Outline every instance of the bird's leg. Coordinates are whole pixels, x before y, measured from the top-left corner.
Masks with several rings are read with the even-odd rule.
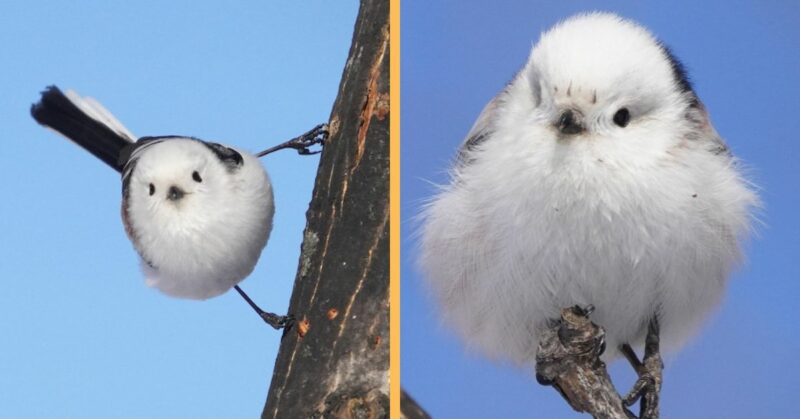
[[[327,139],[329,132],[327,124],[319,124],[311,130],[301,135],[283,143],[270,148],[255,155],[260,158],[275,151],[287,148],[295,149],[300,155],[308,155],[320,153],[321,150],[312,151],[308,148],[319,143],[322,147]]]
[[[266,312],[256,305],[242,289],[237,284],[234,288],[264,321],[276,330],[290,327],[294,320],[294,317],[290,315],[283,316],[268,312]]]
[[[649,324],[645,344],[645,353],[641,363],[632,348],[627,344],[621,345],[620,350],[636,371],[639,376],[631,391],[624,397],[623,401],[626,406],[630,406],[640,399],[640,419],[657,419],[659,415],[659,398],[662,382],[663,363],[659,350],[660,339],[659,334],[659,324],[657,319],[653,318]]]
[[[639,376],[645,374],[644,365],[639,359],[635,352],[629,344],[623,344],[619,349],[622,354],[628,361]]]

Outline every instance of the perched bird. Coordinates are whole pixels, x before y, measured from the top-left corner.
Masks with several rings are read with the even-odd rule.
[[[658,334],[666,347],[677,348],[687,340],[721,299],[728,277],[740,258],[740,242],[750,230],[758,199],[753,187],[742,175],[740,166],[714,128],[683,67],[670,50],[641,25],[609,13],[588,13],[568,18],[542,34],[521,71],[483,110],[459,150],[447,184],[441,187],[422,212],[420,265],[440,305],[442,317],[471,346],[491,356],[530,366],[534,363],[540,334],[565,306],[593,306],[592,320],[606,329],[606,360],[612,359],[643,343],[649,329]]]
[[[309,146],[319,141],[326,128],[320,126],[306,134],[256,156],[224,145],[183,136],[136,137],[96,100],[51,86],[43,92],[41,100],[32,106],[31,113],[36,121],[64,135],[122,174],[122,218],[126,232],[140,257],[146,284],[174,297],[203,300],[217,296],[234,287],[266,322],[277,328],[284,326],[289,318],[265,312],[256,306],[237,285],[252,272],[269,237],[274,211],[273,195],[270,180],[258,157],[275,150],[290,147],[307,154]]]

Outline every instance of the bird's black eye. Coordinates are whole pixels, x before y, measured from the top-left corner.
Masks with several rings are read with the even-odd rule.
[[[192,174],[192,176],[193,180],[199,183],[203,182],[202,181],[202,179],[200,175],[197,171],[194,171]]]
[[[149,186],[149,195],[151,196],[155,194],[155,188],[154,184],[150,183]]]
[[[626,127],[630,120],[630,111],[626,108],[621,108],[614,114],[613,119],[614,123],[620,127]]]

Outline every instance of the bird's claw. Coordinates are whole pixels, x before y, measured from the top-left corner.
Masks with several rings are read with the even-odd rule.
[[[312,155],[320,153],[321,149],[312,151],[309,147],[316,145],[324,146],[325,142],[329,135],[329,129],[328,124],[323,123],[318,125],[311,130],[301,135],[283,143],[256,154],[257,157],[262,157],[273,152],[283,149],[290,148],[296,150],[301,155]]]
[[[645,352],[641,363],[630,345],[622,345],[621,351],[635,369],[639,377],[630,392],[623,399],[624,406],[630,406],[640,400],[640,419],[659,419],[659,398],[663,377],[663,362],[659,351],[660,341],[660,329],[658,320],[654,317],[649,324],[645,342]]]
[[[320,153],[322,149],[313,151],[308,148],[317,144],[324,146],[329,134],[328,124],[320,124],[308,132],[292,140],[292,141],[296,141],[294,146],[289,146],[298,151],[298,154],[303,155],[311,155]]]
[[[279,315],[272,313],[264,312],[260,314],[261,318],[269,325],[275,329],[278,330],[291,327],[295,320],[294,316],[290,314],[285,316]]]
[[[643,367],[644,371],[639,376],[632,389],[623,399],[623,402],[628,408],[640,400],[640,419],[654,419],[659,417],[659,398],[662,382],[662,378],[663,364],[660,356],[655,356],[644,360]]]

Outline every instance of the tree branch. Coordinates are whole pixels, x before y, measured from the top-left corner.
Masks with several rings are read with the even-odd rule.
[[[540,384],[553,386],[576,411],[588,413],[596,418],[607,419],[630,419],[635,417],[623,404],[622,399],[615,389],[607,372],[605,364],[599,358],[605,348],[605,331],[590,321],[588,317],[594,307],[585,309],[575,306],[562,309],[560,320],[552,327],[546,330],[541,337],[537,353],[536,374]]]

